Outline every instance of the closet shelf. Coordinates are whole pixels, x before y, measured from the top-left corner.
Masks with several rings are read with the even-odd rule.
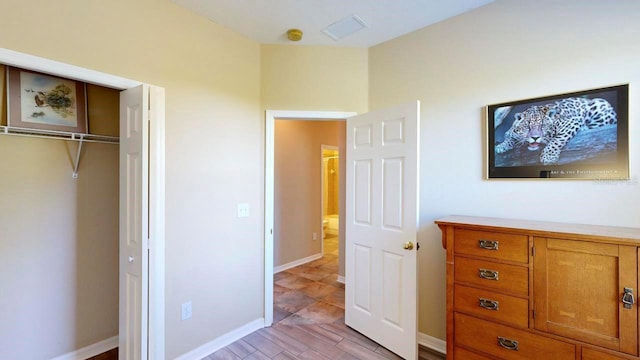
[[[17,136],[41,138],[65,140],[78,141],[78,147],[74,161],[72,177],[74,178],[78,178],[78,169],[83,142],[103,143],[110,144],[119,144],[119,138],[117,137],[106,136],[90,134],[72,133],[47,130],[22,128],[6,126],[0,126],[0,134]]]
[[[0,126],[0,134],[7,135],[54,139],[84,142],[89,142],[113,144],[118,144],[120,138],[116,137],[91,134],[74,133],[46,130],[22,128],[6,126]]]

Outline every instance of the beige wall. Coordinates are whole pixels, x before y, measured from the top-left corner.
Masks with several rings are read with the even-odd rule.
[[[3,3],[0,18],[0,47],[35,55],[164,87],[166,94],[166,359],[174,358],[263,316],[263,175],[264,119],[260,111],[260,45],[164,0],[138,0],[42,2],[35,6],[22,1],[12,0]],[[45,318],[63,316],[45,311],[50,301],[58,301],[53,288],[41,288],[41,297],[28,304],[43,314],[12,320],[12,329],[28,324],[31,339],[48,337],[46,349],[39,349],[44,342],[30,342],[28,350],[46,352],[47,356],[30,355],[17,358],[43,358],[64,354],[86,344],[74,343],[79,335],[66,328],[36,326]],[[61,182],[68,187],[72,186],[67,159],[63,157],[44,168],[25,163],[26,186],[35,181],[50,183]],[[53,216],[52,223],[65,225],[72,223],[75,213],[42,207],[41,216]],[[236,203],[250,203],[252,216],[239,220],[236,216]],[[193,302],[193,318],[180,321],[180,304],[187,301]],[[60,236],[37,228],[38,234],[30,239],[44,238],[52,247]],[[64,172],[62,180],[50,179],[50,168]],[[53,197],[52,203],[57,203],[70,189],[62,193],[38,194]],[[0,263],[15,261],[4,250],[0,252]],[[44,153],[43,160],[55,155],[44,149],[33,149],[34,154]],[[3,323],[13,308],[3,307],[0,312]],[[19,255],[28,258],[35,251],[31,246]],[[75,302],[63,302],[60,306],[73,309]],[[30,291],[35,293],[38,283],[29,284]],[[75,264],[64,263],[70,273]],[[21,204],[16,197],[10,204]],[[40,195],[30,201],[38,203]],[[8,181],[3,172],[2,181]],[[91,192],[103,191],[98,187]],[[76,200],[66,199],[74,205]]]
[[[44,2],[35,7],[26,2],[12,0],[4,4],[0,17],[0,47],[40,56],[165,87],[167,92],[166,351],[167,358],[174,358],[262,316],[263,187],[264,109],[299,110],[365,111],[416,99],[422,100],[422,157],[420,282],[420,331],[444,338],[444,253],[439,244],[440,234],[432,222],[437,217],[453,213],[637,226],[636,204],[640,202],[637,168],[639,145],[637,141],[638,95],[634,91],[640,54],[637,38],[640,28],[633,15],[640,13],[640,4],[634,0],[597,1],[587,0],[527,2],[503,0],[370,49],[329,48],[267,45],[262,46],[164,0],[69,1],[64,4]],[[482,112],[486,104],[620,83],[631,83],[630,139],[632,181],[617,182],[565,181],[482,181]],[[76,192],[70,178],[54,179],[58,170],[68,177],[68,159],[52,148],[59,142],[31,141],[27,152],[14,144],[25,139],[8,138],[0,141],[1,153],[17,152],[27,177],[19,180],[29,185],[37,181],[61,187],[61,193],[41,193],[31,196],[32,203],[80,204],[61,196]],[[94,340],[77,338],[68,325],[66,330],[31,327],[30,338],[48,337],[44,351],[52,356],[63,354]],[[41,288],[43,297],[27,305],[42,312],[11,321],[15,332],[19,324],[53,318],[47,303],[56,300],[53,290]],[[44,236],[53,245],[67,230],[50,228],[29,236],[21,256],[37,255],[37,244],[28,243]],[[54,214],[52,224],[73,225],[69,213],[42,206],[42,214]],[[180,303],[193,301],[193,319],[179,321]],[[238,219],[235,215],[236,203],[249,203],[252,208],[250,218]],[[16,257],[9,256],[1,239],[0,263],[12,264]],[[528,202],[533,193],[544,199],[531,206]],[[11,195],[4,204],[26,204]],[[61,265],[68,273],[75,264],[68,260]],[[58,42],[45,34],[65,34]],[[70,309],[76,304],[65,300],[59,305]],[[38,279],[24,291],[36,291]],[[47,24],[44,29],[24,24]],[[68,337],[79,343],[66,343]],[[5,182],[15,178],[3,176]]]
[[[117,335],[118,327],[118,145],[88,143],[84,144],[77,180],[72,178],[72,160],[77,150],[77,142],[1,135],[0,140],[0,151],[3,155],[3,170],[0,179],[0,282],[3,294],[0,299],[0,359],[48,359]]]
[[[487,6],[370,49],[370,106],[374,109],[417,99],[421,100],[421,193],[419,270],[420,288],[420,331],[443,339],[445,334],[445,252],[441,247],[439,230],[433,224],[433,219],[450,214],[479,215],[638,227],[637,205],[640,201],[640,182],[637,174],[640,151],[638,120],[640,116],[640,94],[634,90],[639,81],[640,45],[638,41],[640,2],[629,0],[515,1],[499,0]],[[483,108],[488,104],[604,86],[630,82],[630,161],[632,181],[483,181]]]
[[[262,101],[264,109],[277,110],[347,111],[366,112],[368,107],[367,93],[368,89],[368,51],[364,48],[329,47],[307,46],[276,45],[261,45],[261,77]]]
[[[275,185],[274,198],[275,202],[274,235],[274,265],[280,266],[321,252],[322,230],[321,145],[337,146],[342,151],[345,146],[345,121],[338,121],[275,120],[275,144],[274,155]],[[313,240],[312,235],[317,232],[317,240]]]

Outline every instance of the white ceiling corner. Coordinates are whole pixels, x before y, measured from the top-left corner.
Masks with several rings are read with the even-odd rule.
[[[304,32],[303,39],[295,44],[360,47],[370,47],[487,4],[494,0],[388,0],[384,1],[362,0],[170,0],[175,3],[196,12],[221,25],[263,44],[293,44],[286,39],[286,31],[294,27]],[[323,30],[355,14],[368,26],[336,41],[324,33]]]

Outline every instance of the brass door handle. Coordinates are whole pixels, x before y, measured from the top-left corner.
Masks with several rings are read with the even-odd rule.
[[[498,250],[499,246],[499,242],[494,240],[486,240],[482,239],[478,241],[480,249],[481,248],[487,250]]]
[[[519,343],[518,341],[498,336],[498,344],[502,347],[508,350],[512,350],[517,351],[519,350]]]
[[[495,280],[495,281],[499,280],[499,272],[497,271],[489,270],[480,268],[479,271],[479,277],[483,279],[491,280]]]
[[[414,248],[414,244],[413,243],[409,241],[410,242],[406,242],[403,246],[404,249],[407,250],[412,250]]]
[[[499,302],[497,301],[483,298],[479,298],[479,306],[485,309],[489,310],[498,311],[499,309]]]

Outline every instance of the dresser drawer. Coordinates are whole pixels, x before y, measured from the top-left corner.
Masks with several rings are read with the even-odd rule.
[[[493,360],[493,359],[477,354],[462,348],[456,347],[454,350],[454,355],[455,353],[454,359],[459,360]]]
[[[455,344],[477,350],[491,355],[501,359],[522,359],[565,360],[575,360],[575,346],[571,344],[540,336],[535,334],[482,320],[463,314],[455,313]]]
[[[613,355],[607,354],[599,351],[593,350],[589,348],[583,347],[582,350],[582,355],[581,359],[584,360],[624,360],[629,359],[624,357],[620,357]]]
[[[454,305],[455,311],[481,316],[500,321],[523,328],[528,328],[528,300],[498,293],[488,290],[484,290],[458,285],[454,287],[455,296]]]
[[[460,257],[456,257],[454,261],[455,277],[456,282],[462,282],[481,286],[493,289],[512,293],[524,296],[528,296],[529,290],[529,282],[528,268],[517,266],[497,263]]]
[[[465,254],[475,256],[499,259],[524,263],[528,263],[528,237],[523,235],[462,229],[455,228],[454,252],[457,254]]]

